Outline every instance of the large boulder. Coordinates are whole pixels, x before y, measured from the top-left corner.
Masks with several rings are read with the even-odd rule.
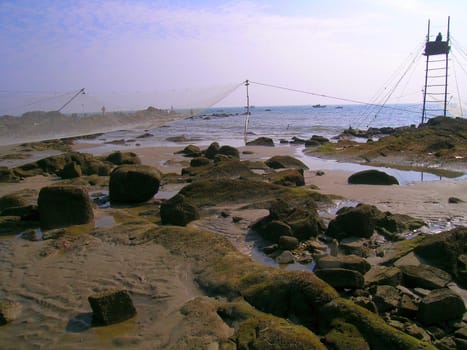
[[[141,160],[138,156],[138,155],[133,152],[125,152],[117,151],[108,155],[105,159],[109,162],[110,162],[116,165],[131,164],[141,164]]]
[[[365,280],[365,284],[370,286],[373,285],[387,285],[396,286],[400,284],[402,280],[402,274],[401,270],[397,267],[389,266],[391,267],[379,266],[373,266],[364,276]]]
[[[360,272],[362,274],[364,274],[370,270],[371,266],[367,261],[367,260],[361,257],[354,255],[341,256],[335,257],[331,255],[325,255],[320,257],[317,261],[317,269],[336,268],[340,268],[352,270]]]
[[[199,219],[199,213],[197,208],[187,200],[185,196],[181,194],[178,194],[173,197],[162,203],[160,209],[160,213],[162,224],[166,225],[170,225],[185,226],[191,221]]]
[[[449,273],[435,267],[427,265],[408,265],[406,266],[399,266],[402,272],[403,278],[403,283],[405,286],[413,288],[436,289],[444,288],[452,279]]]
[[[223,155],[228,156],[234,158],[239,158],[240,156],[239,150],[231,146],[225,145],[219,148],[216,155]]]
[[[372,170],[367,170],[356,173],[351,175],[348,179],[348,184],[358,184],[379,185],[394,185],[392,184],[398,185],[399,183],[396,178],[383,172],[376,170],[370,169]]]
[[[308,169],[308,168],[304,163],[297,159],[293,157],[289,156],[273,156],[273,157],[267,160],[266,160],[265,164],[271,168],[274,169],[287,168],[304,169],[304,170]]]
[[[88,301],[93,311],[93,325],[108,325],[124,321],[129,319],[136,315],[136,310],[130,297],[130,296],[126,290],[111,290],[94,294],[88,297]]]
[[[314,271],[317,276],[326,282],[333,287],[337,289],[358,289],[362,288],[364,284],[364,280],[363,276],[360,272],[352,270],[341,268],[326,268],[324,269],[319,269]]]
[[[375,206],[365,204],[361,204],[356,207],[346,207],[339,210],[335,219],[332,220],[329,224],[326,234],[337,239],[342,239],[348,237],[362,237],[367,238],[371,237],[376,227],[377,222],[382,214]]]
[[[433,325],[445,321],[458,319],[462,317],[465,311],[465,306],[461,297],[449,289],[447,288],[433,290],[420,302],[417,315],[417,319],[424,325]]]
[[[128,202],[126,203],[143,202],[152,198],[158,191],[161,179],[161,174],[157,168],[146,165],[123,165],[118,167],[111,173],[109,185],[109,197],[112,202]]]
[[[246,145],[249,146],[267,146],[272,147],[274,146],[274,142],[271,138],[267,137],[260,137],[252,141],[247,142]]]
[[[68,163],[67,163],[62,170],[58,172],[58,176],[59,176],[63,179],[70,179],[74,178],[79,177],[82,175],[82,170],[80,165],[73,161]]]
[[[81,224],[85,224],[93,222],[94,218],[92,204],[87,191],[84,187],[67,185],[61,186],[50,186],[44,187],[40,190],[38,200],[38,205],[40,220],[40,226],[44,229],[49,229]]]
[[[427,236],[414,250],[416,254],[425,260],[430,264],[435,266],[448,272],[452,275],[458,278],[460,277],[460,272],[466,268],[459,258],[467,247],[467,227],[458,227],[452,230],[443,232],[436,235]]]

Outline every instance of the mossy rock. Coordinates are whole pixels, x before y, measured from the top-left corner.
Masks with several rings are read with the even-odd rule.
[[[204,164],[198,163],[194,165],[190,163],[190,167],[182,169],[182,175],[194,176],[205,179],[212,178],[259,178],[259,176],[249,169],[248,163],[236,159],[228,158],[228,156],[225,160],[213,163],[203,161]],[[194,161],[201,158],[194,158],[193,161]]]
[[[178,194],[173,197],[162,203],[160,209],[160,213],[162,224],[170,225],[185,226],[190,222],[199,219],[200,217],[198,209],[186,199],[186,197],[181,194]]]
[[[215,156],[218,152],[220,148],[220,146],[218,142],[212,142],[207,149],[203,152],[205,156],[209,159],[214,159]]]
[[[112,153],[105,157],[105,160],[112,163],[116,165],[131,164],[142,164],[141,160],[136,153],[132,152],[125,152],[117,151]]]
[[[282,198],[291,203],[314,203],[314,201],[330,202],[330,197],[302,188],[292,188],[276,185],[253,179],[248,179],[240,178],[236,179],[226,178],[218,178],[202,179],[194,181],[180,190],[180,192],[195,205],[199,207],[208,206],[214,206],[223,203],[250,203],[259,202],[263,203],[263,207],[268,206],[270,202],[276,198]]]
[[[339,210],[336,218],[329,223],[326,234],[337,239],[342,239],[348,237],[362,237],[367,238],[371,237],[376,227],[377,220],[382,217],[382,212],[378,210],[375,206],[365,204],[361,204],[356,207],[346,207]]]
[[[396,178],[381,171],[371,169],[369,170],[365,170],[351,175],[348,179],[348,184],[358,184],[379,185],[400,185]]]
[[[325,350],[326,348],[312,331],[302,326],[290,323],[284,319],[267,314],[256,310],[244,301],[222,304],[218,310],[219,315],[229,324],[235,328],[233,338],[236,344],[236,349],[274,350],[291,349],[297,350],[301,349],[306,350]]]
[[[274,147],[274,142],[271,138],[267,137],[260,137],[256,139],[248,142],[245,144],[248,146],[263,146]]]
[[[289,168],[291,168],[307,170],[308,168],[304,163],[297,159],[293,157],[289,156],[274,156],[266,160],[265,164],[274,169]]]
[[[327,322],[329,328],[336,319],[354,325],[369,344],[371,349],[386,350],[390,350],[397,349],[402,350],[406,349],[415,350],[428,349],[433,350],[437,349],[433,345],[423,342],[400,331],[390,326],[376,314],[364,308],[359,306],[348,300],[341,298],[336,298],[320,309],[320,314],[323,322]]]
[[[269,181],[275,184],[286,186],[305,186],[305,181],[303,171],[299,171],[298,169],[287,169],[272,174],[268,176]]]
[[[0,198],[0,212],[5,209],[14,207],[18,207],[25,206],[29,204],[27,200],[22,196],[16,193],[12,194],[8,194],[1,197]]]
[[[217,152],[216,155],[224,155],[233,158],[239,158],[240,156],[239,150],[234,147],[226,145],[224,145],[220,147]]]
[[[337,350],[346,350],[350,349],[355,350],[371,350],[368,344],[356,327],[352,324],[346,322],[339,319],[336,319],[331,322],[331,329],[325,336],[323,340],[326,345],[330,348]]]

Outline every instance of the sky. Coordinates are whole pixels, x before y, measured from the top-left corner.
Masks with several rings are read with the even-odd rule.
[[[88,97],[81,107],[106,105],[126,110],[146,103],[160,107],[176,106],[245,105],[245,87],[241,85],[247,78],[254,83],[249,86],[251,104],[259,105],[317,104],[337,104],[349,102],[267,87],[256,83],[278,86],[357,101],[370,102],[381,91],[389,91],[388,79],[393,76],[397,80],[410,62],[412,67],[390,99],[392,103],[421,102],[424,74],[424,59],[421,54],[430,18],[432,34],[446,33],[447,17],[451,16],[452,44],[461,46],[456,60],[463,65],[456,69],[457,84],[449,84],[467,98],[467,1],[461,0],[267,0],[216,1],[212,0],[86,0],[0,0],[0,115],[25,96],[43,99],[76,91],[85,87]],[[35,107],[32,102],[27,107]]]

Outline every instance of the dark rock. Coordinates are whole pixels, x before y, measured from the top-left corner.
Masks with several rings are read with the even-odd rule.
[[[206,157],[200,156],[202,157],[197,157],[192,159],[190,162],[190,166],[193,167],[199,167],[203,166],[208,165],[212,162]]]
[[[219,143],[215,142],[212,142],[209,147],[204,151],[204,155],[208,158],[210,159],[214,159],[215,156],[218,152],[220,147]]]
[[[381,217],[382,213],[374,206],[365,204],[361,204],[356,207],[345,207],[338,211],[337,217],[330,222],[327,229],[326,234],[332,237],[339,239],[347,237],[362,237],[367,238],[371,237],[376,227],[377,220]]]
[[[273,157],[269,159],[264,163],[271,168],[276,169],[285,168],[289,168],[302,169],[307,170],[308,168],[304,163],[297,159],[293,157],[289,156],[273,156]]]
[[[385,312],[396,308],[399,306],[401,297],[400,293],[398,289],[392,286],[386,285],[378,285],[373,296],[373,300],[377,307],[379,313]]]
[[[40,225],[42,229],[49,229],[89,223],[93,222],[94,218],[91,200],[85,188],[77,186],[65,185],[61,186],[51,186],[43,187],[40,191],[38,199],[38,206],[40,218]]]
[[[339,256],[335,257],[330,255],[326,255],[320,257],[317,261],[317,269],[336,268],[340,268],[352,270],[360,272],[363,276],[366,272],[370,270],[371,266],[364,258],[355,255]]]
[[[467,350],[467,340],[462,338],[455,337],[454,339],[456,346],[456,350]]]
[[[323,269],[319,269],[314,271],[317,276],[329,284],[333,287],[337,289],[359,289],[363,287],[364,283],[364,279],[362,274],[357,271],[341,268],[327,268]]]
[[[181,154],[182,154],[187,157],[197,157],[201,156],[201,149],[197,146],[191,144],[187,146],[182,150],[176,153]]]
[[[141,159],[135,153],[131,152],[126,152],[116,151],[107,156],[105,159],[110,162],[116,165],[131,164],[141,164]]]
[[[280,255],[275,258],[275,261],[279,264],[289,264],[294,263],[295,259],[293,255],[290,251],[286,250],[285,249]]]
[[[2,216],[17,216],[21,217],[21,220],[25,220],[38,221],[39,219],[39,214],[38,207],[35,205],[26,205],[24,206],[12,207],[2,210],[1,213]]]
[[[266,254],[271,254],[278,250],[279,249],[279,245],[277,244],[273,244],[261,248],[261,251]]]
[[[16,207],[21,207],[25,206],[29,204],[27,200],[18,194],[8,194],[1,197],[0,198],[0,211],[2,211],[7,208]]]
[[[157,168],[145,165],[121,165],[112,171],[109,184],[109,197],[112,202],[124,202],[129,203],[140,202],[144,202],[152,198],[158,191],[161,179],[161,174]]]
[[[313,207],[308,208],[304,207],[291,207],[285,202],[281,200],[276,200],[271,205],[269,211],[269,215],[261,219],[251,226],[253,230],[254,230],[264,237],[268,237],[269,233],[267,229],[270,223],[274,221],[281,221],[290,227],[292,232],[290,234],[286,234],[297,238],[301,241],[303,241],[316,236],[324,232],[324,225],[315,208]]]
[[[399,183],[396,178],[383,172],[376,170],[366,170],[351,175],[348,179],[348,184],[357,184],[380,185],[394,185],[392,184],[398,185]]]
[[[231,146],[225,145],[223,146],[222,146],[218,149],[217,154],[222,155],[228,156],[234,158],[239,158],[240,156],[239,150]]]
[[[315,172],[316,176],[321,176],[325,175],[325,172],[321,170],[319,170]]]
[[[252,141],[246,143],[247,146],[266,146],[273,147],[274,145],[274,143],[272,139],[268,137],[260,137]]]
[[[268,222],[262,231],[262,236],[267,240],[273,242],[278,242],[280,236],[291,236],[292,234],[292,230],[290,226],[283,222],[279,220],[273,220],[269,222]]]
[[[354,255],[362,257],[368,257],[370,249],[369,248],[369,241],[366,239],[350,237],[345,239],[341,240],[338,246],[338,251],[346,255]]]
[[[82,174],[81,166],[75,162],[71,162],[66,164],[62,170],[58,172],[58,176],[59,176],[63,179],[70,179],[78,177],[80,177]]]
[[[293,250],[299,247],[299,242],[297,238],[296,237],[286,236],[280,236],[279,239],[278,243],[280,248],[284,250]]]
[[[272,183],[284,186],[305,186],[305,181],[304,177],[303,172],[298,169],[286,169],[272,174],[269,178]]]
[[[403,285],[413,288],[418,287],[426,289],[439,289],[445,287],[452,279],[449,273],[435,267],[427,265],[409,265],[407,266],[400,266],[400,270],[402,271],[403,279]]]
[[[365,284],[369,286],[374,285],[387,285],[396,286],[400,284],[402,280],[402,273],[398,267],[393,267],[373,266],[364,276],[365,280]]]
[[[173,197],[162,203],[160,209],[160,213],[162,224],[166,225],[170,225],[185,226],[191,221],[199,219],[199,213],[197,208],[187,200],[185,196],[181,194],[178,194]]]
[[[0,166],[0,182],[17,182],[20,180],[20,176],[12,169],[8,168],[9,167]]]
[[[449,197],[448,202],[449,203],[454,204],[465,203],[464,201],[456,197]]]
[[[377,313],[377,309],[376,305],[372,300],[371,298],[362,296],[360,296],[352,298],[352,300],[355,304],[365,308],[366,309],[374,313]]]
[[[443,232],[436,235],[427,236],[414,250],[416,254],[425,260],[430,264],[448,272],[455,277],[460,277],[460,272],[463,266],[459,266],[459,258],[467,247],[467,227],[458,227],[452,230]]]
[[[399,305],[399,312],[398,310],[399,315],[413,319],[415,318],[418,310],[418,307],[410,296],[406,294],[402,294]]]
[[[445,321],[458,319],[462,317],[465,311],[465,306],[461,297],[446,287],[442,289],[437,289],[430,292],[427,296],[423,298],[419,305],[417,316],[417,320],[426,325],[430,325],[439,323]]]
[[[13,321],[17,319],[21,313],[22,309],[22,305],[16,302],[6,301],[0,301],[0,325],[4,325]]]
[[[124,321],[129,319],[136,315],[136,310],[130,297],[130,296],[126,290],[112,290],[95,294],[88,297],[88,300],[93,312],[93,325],[108,325]]]

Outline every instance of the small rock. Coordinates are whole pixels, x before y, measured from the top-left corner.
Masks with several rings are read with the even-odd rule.
[[[13,321],[17,319],[21,313],[22,309],[22,305],[16,302],[6,301],[0,301],[0,325],[4,325]]]
[[[448,203],[453,204],[465,203],[464,202],[464,201],[456,197],[451,197],[448,199]]]
[[[108,325],[124,321],[129,319],[136,315],[136,310],[130,297],[130,296],[126,290],[111,290],[92,295],[87,298],[93,311],[93,324],[98,325]]]
[[[364,283],[364,279],[362,274],[357,271],[347,269],[339,268],[326,268],[324,269],[319,269],[314,271],[317,276],[329,284],[333,287],[337,289],[358,289],[363,287]]]
[[[376,290],[373,296],[373,299],[377,307],[379,313],[388,311],[398,307],[400,303],[400,299],[401,297],[397,288],[387,285],[381,285],[376,287]]]
[[[299,242],[297,238],[296,237],[288,236],[281,236],[279,237],[279,241],[278,243],[280,248],[284,250],[293,250],[299,247]]]

